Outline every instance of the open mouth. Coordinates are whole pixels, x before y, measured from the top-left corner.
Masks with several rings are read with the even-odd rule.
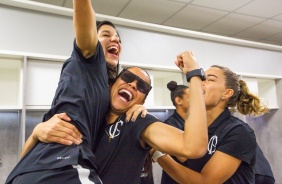
[[[117,56],[118,56],[118,53],[119,51],[117,46],[111,46],[107,48],[107,52],[109,52],[109,53],[114,55]]]
[[[127,90],[123,89],[121,89],[118,93],[120,96],[128,102],[131,101],[133,96],[131,92]]]

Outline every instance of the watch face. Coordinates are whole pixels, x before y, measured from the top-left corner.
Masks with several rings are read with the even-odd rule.
[[[206,80],[205,71],[201,68],[202,79],[203,81]]]
[[[205,75],[205,73],[203,69],[201,67],[201,74],[204,75]]]

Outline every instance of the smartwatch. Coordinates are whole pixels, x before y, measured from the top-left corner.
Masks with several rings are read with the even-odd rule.
[[[198,76],[200,77],[202,81],[206,80],[206,78],[204,70],[201,68],[197,69],[196,69],[189,72],[187,72],[186,76],[187,82],[190,82],[190,79],[194,76]]]

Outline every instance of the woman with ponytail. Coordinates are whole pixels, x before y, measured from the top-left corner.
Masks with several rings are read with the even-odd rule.
[[[267,107],[261,103],[259,97],[251,93],[243,80],[239,80],[238,76],[228,68],[216,65],[214,65],[205,72],[207,80],[203,82],[204,95],[207,113],[208,127],[209,142],[206,155],[199,159],[188,159],[184,166],[174,161],[168,154],[158,158],[157,162],[163,167],[164,171],[178,183],[209,184],[248,184],[255,183],[255,175],[253,168],[255,161],[256,147],[257,147],[255,135],[252,129],[242,120],[231,115],[230,109],[234,109],[244,115],[251,115],[258,116],[268,112]]]

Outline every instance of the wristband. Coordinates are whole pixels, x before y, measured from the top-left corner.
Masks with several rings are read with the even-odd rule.
[[[155,150],[152,156],[152,160],[155,162],[157,162],[157,159],[161,157],[166,155],[166,154],[161,152],[157,150]]]

